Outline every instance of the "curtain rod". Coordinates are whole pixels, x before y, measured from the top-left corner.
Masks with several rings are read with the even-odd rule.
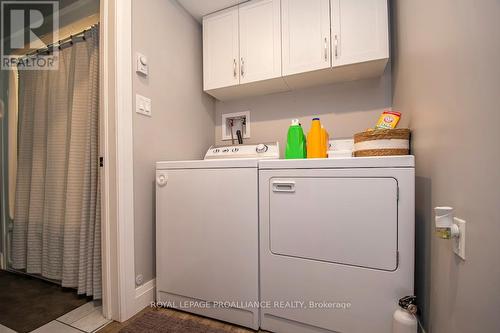
[[[99,26],[99,23],[97,23],[77,33],[71,35],[58,41],[48,45],[46,47],[42,48],[36,50],[19,57],[18,60],[22,59],[33,56],[39,55],[47,52],[50,53],[53,49],[57,47],[58,47],[60,50],[63,45],[69,44],[67,43],[73,44],[74,40],[74,38],[77,38],[82,37],[84,41],[85,39],[85,33],[86,33]]]

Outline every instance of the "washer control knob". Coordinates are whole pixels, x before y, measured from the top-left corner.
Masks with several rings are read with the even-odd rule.
[[[167,176],[166,174],[158,174],[157,177],[157,184],[161,187],[165,186],[167,182],[168,177]]]
[[[260,144],[256,146],[256,152],[259,153],[263,153],[267,152],[268,148],[268,146],[264,144]]]

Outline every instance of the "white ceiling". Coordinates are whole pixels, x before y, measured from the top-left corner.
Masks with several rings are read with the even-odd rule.
[[[206,15],[238,4],[248,0],[178,0],[179,3],[194,17],[199,21],[201,21],[201,18]]]

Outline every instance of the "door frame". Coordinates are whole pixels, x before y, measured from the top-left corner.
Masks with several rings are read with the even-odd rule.
[[[132,0],[113,0],[107,1],[108,27],[108,40],[106,44],[108,53],[105,57],[107,72],[103,73],[108,82],[110,89],[104,97],[110,99],[104,104],[109,107],[108,112],[107,138],[108,142],[108,159],[109,163],[105,163],[105,174],[113,175],[114,179],[108,179],[106,187],[109,189],[107,201],[107,213],[110,219],[103,231],[106,237],[105,256],[110,259],[103,268],[105,275],[106,293],[110,296],[104,307],[104,313],[109,316],[108,310],[112,310],[111,318],[118,321],[123,321],[131,317],[135,287],[134,276],[135,271],[133,226],[134,220],[133,196],[132,105],[132,61],[131,57],[132,47]]]
[[[109,125],[115,114],[111,112],[114,104],[111,104],[109,95],[112,88],[109,77],[111,71],[110,64],[111,53],[113,49],[110,44],[112,43],[112,32],[110,28],[113,23],[113,19],[112,6],[110,1],[100,1],[100,92],[99,96],[100,100],[100,120],[99,124],[100,144],[100,155],[105,163],[101,169],[101,234],[102,280],[102,302],[103,316],[108,319],[115,319],[115,314],[119,312],[116,305],[117,289],[112,287],[113,274],[111,269],[113,256],[111,253],[111,225],[112,221],[110,217],[111,210],[110,195],[111,187],[110,162],[111,150],[110,133],[112,130]]]

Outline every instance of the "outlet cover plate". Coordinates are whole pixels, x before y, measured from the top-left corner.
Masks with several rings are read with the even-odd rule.
[[[246,122],[245,126],[243,130],[243,138],[246,139],[250,138],[250,111],[245,111],[241,112],[237,112],[233,113],[222,114],[222,140],[231,140],[231,133],[228,126],[227,127],[228,121],[228,120],[232,118],[234,119],[245,118],[245,122]],[[234,136],[234,137],[236,141],[236,136]]]
[[[460,257],[461,259],[466,260],[465,252],[466,230],[466,221],[455,217],[454,222],[459,228],[460,233],[460,237],[458,238],[453,239],[453,249],[454,253]]]

